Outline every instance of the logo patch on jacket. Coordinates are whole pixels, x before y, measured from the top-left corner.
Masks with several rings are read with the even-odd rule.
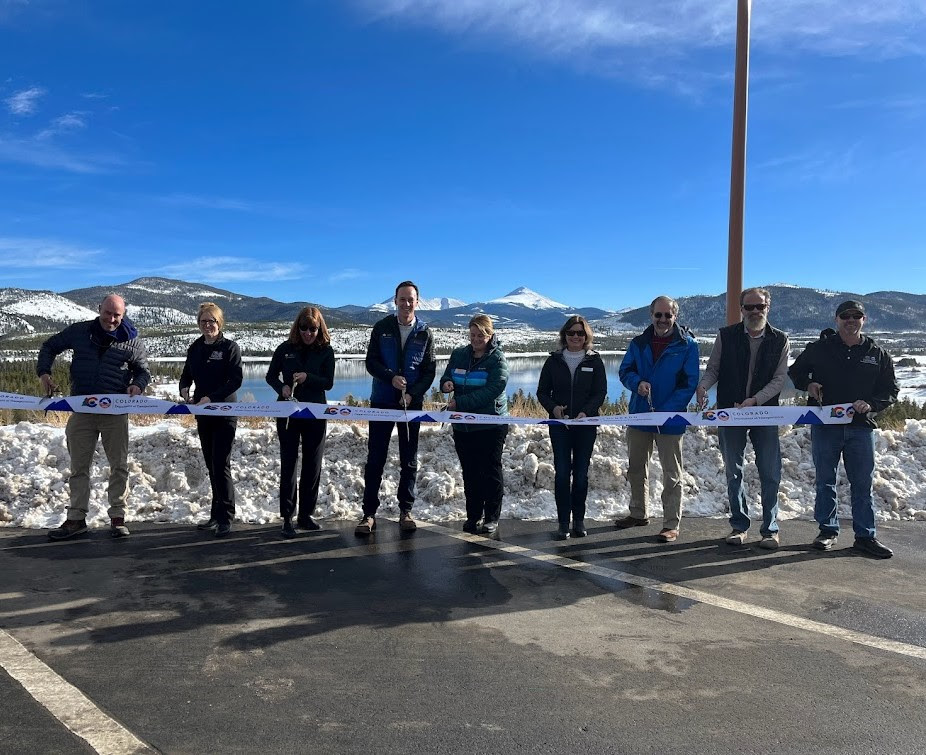
[[[210,361],[219,361],[223,359],[223,352],[220,350],[213,350],[208,359]]]
[[[867,364],[876,365],[878,364],[878,360],[875,356],[871,355],[865,355],[860,361],[861,364]]]

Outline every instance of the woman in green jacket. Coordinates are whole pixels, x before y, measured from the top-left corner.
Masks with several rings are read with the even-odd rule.
[[[495,336],[491,319],[485,315],[476,315],[469,322],[469,345],[454,349],[440,381],[441,392],[454,395],[448,400],[448,410],[502,416],[508,415],[506,387],[509,373],[507,362]],[[454,444],[461,464],[467,516],[463,531],[473,534],[496,534],[501,511],[504,489],[501,457],[508,428],[508,424],[461,424],[453,423]]]

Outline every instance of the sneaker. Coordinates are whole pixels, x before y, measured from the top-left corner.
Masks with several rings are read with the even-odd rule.
[[[467,519],[464,523],[462,528],[463,532],[470,534],[478,534],[478,524],[477,520],[473,520]]]
[[[113,538],[125,537],[130,535],[130,530],[125,526],[124,519],[121,517],[111,518],[111,527],[110,532]]]
[[[853,547],[856,550],[870,556],[883,559],[887,559],[893,557],[893,551],[882,544],[876,538],[862,538],[856,537]]]
[[[774,532],[763,536],[759,542],[758,547],[769,550],[775,550],[779,548],[780,544],[779,532]]]
[[[306,517],[306,518],[298,520],[296,525],[298,529],[306,531],[317,531],[321,529],[321,525],[316,522],[312,517]]]
[[[370,535],[376,529],[375,517],[368,515],[364,515],[356,526],[355,529],[355,535],[360,536]]]
[[[218,524],[215,531],[215,538],[222,538],[228,536],[231,532],[232,528],[230,522],[224,522]]]
[[[657,540],[660,542],[667,543],[676,541],[678,537],[678,530],[675,529],[663,528],[657,536]]]
[[[732,530],[730,534],[726,536],[725,541],[727,544],[739,546],[745,545],[747,538],[747,532],[744,531]]]
[[[836,533],[821,531],[811,544],[813,548],[826,551],[831,550],[835,544],[838,536]]]
[[[402,511],[399,518],[399,522],[400,530],[404,532],[413,532],[417,529],[417,525],[409,511]]]
[[[53,529],[48,532],[48,536],[50,540],[65,540],[88,532],[85,520],[80,520],[66,520],[57,528]]]
[[[196,529],[201,531],[214,530],[218,526],[219,522],[213,518],[209,519],[198,523],[197,522]]]
[[[497,532],[498,528],[498,521],[486,520],[488,521],[484,521],[479,529],[479,534],[487,534],[491,535]]]
[[[290,519],[284,519],[283,522],[281,532],[283,538],[290,539],[295,538],[297,534],[295,528],[294,528]]]

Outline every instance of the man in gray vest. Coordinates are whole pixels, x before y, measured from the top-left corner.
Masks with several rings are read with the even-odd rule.
[[[769,290],[750,287],[742,292],[740,298],[742,322],[719,329],[707,366],[696,390],[699,407],[705,405],[708,389],[717,384],[717,408],[742,408],[778,405],[780,392],[786,380],[790,347],[788,335],[767,323],[771,299]],[[770,549],[779,548],[778,493],[781,475],[781,457],[777,426],[741,426],[718,428],[718,440],[725,467],[732,530],[725,541],[733,546],[746,544],[750,521],[743,480],[743,473],[747,435],[752,442],[761,486],[762,519],[760,547]]]
[[[150,380],[145,349],[135,327],[125,315],[125,303],[119,295],[108,294],[99,305],[99,316],[94,320],[75,323],[45,341],[40,350],[37,363],[37,373],[46,394],[50,396],[57,388],[50,377],[54,359],[65,350],[73,350],[70,372],[71,395],[114,394],[141,395]],[[102,440],[103,448],[110,465],[108,495],[112,537],[122,537],[130,534],[124,522],[128,488],[128,415],[72,413],[66,425],[66,442],[71,459],[70,500],[66,521],[59,527],[48,532],[51,540],[64,540],[87,532],[86,517],[89,509],[90,487],[90,470],[98,439]]]

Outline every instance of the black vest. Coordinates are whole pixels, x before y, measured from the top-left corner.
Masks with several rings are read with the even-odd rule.
[[[749,336],[744,324],[740,322],[720,329],[721,360],[717,388],[717,408],[730,408],[746,399],[746,389],[750,356]],[[751,392],[753,396],[771,381],[774,375],[786,340],[786,334],[766,324],[764,337],[757,353],[751,383]],[[779,405],[779,394],[776,394],[763,405]]]

